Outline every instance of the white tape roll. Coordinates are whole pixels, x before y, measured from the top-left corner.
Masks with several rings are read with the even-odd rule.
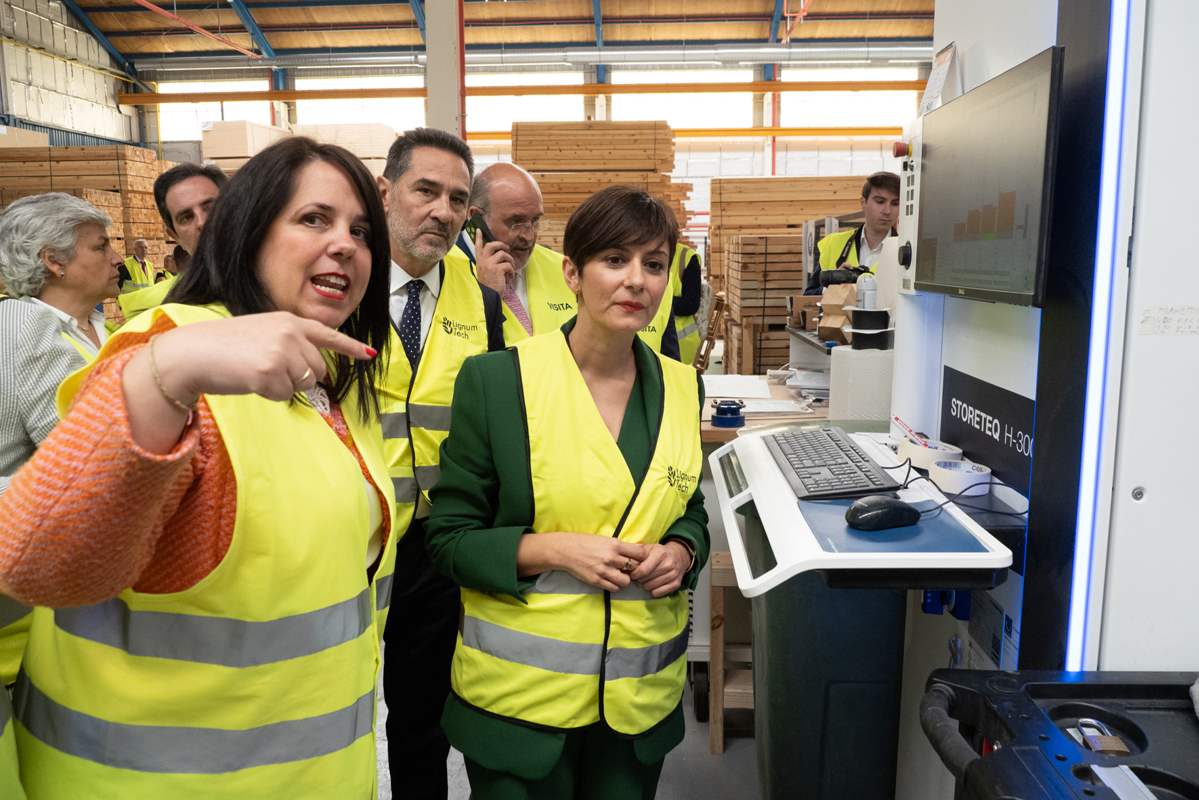
[[[992,470],[984,465],[965,460],[938,460],[929,468],[929,476],[947,497],[951,498],[956,495],[967,497],[989,495],[991,488],[989,482],[992,478]]]
[[[929,470],[934,462],[939,460],[952,461],[962,459],[962,450],[953,445],[931,440],[923,444],[908,437],[904,437],[899,442],[897,452],[900,461],[910,458],[913,466],[920,469]]]

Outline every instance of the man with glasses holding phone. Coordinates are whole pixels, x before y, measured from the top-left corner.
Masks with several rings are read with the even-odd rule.
[[[540,187],[531,174],[515,164],[499,161],[480,171],[472,182],[468,223],[446,258],[447,263],[469,263],[479,282],[499,293],[503,302],[505,343],[510,346],[527,337],[558,329],[577,312],[576,299],[565,283],[561,254],[536,243],[544,209]],[[654,318],[639,335],[651,348],[679,360],[679,345],[668,293]]]
[[[539,228],[544,211],[542,195],[537,182],[527,171],[511,163],[494,163],[483,170],[474,178],[469,203],[469,220],[455,247],[446,256],[447,262],[460,261],[472,267],[479,282],[499,293],[503,302],[505,343],[510,346],[529,336],[557,329],[576,313],[575,298],[566,285],[563,275],[561,254],[537,244]]]

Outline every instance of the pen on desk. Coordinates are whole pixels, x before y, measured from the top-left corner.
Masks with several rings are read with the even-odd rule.
[[[926,438],[915,431],[897,415],[892,418],[900,428],[911,438],[913,442],[918,443],[925,447],[929,446]]]

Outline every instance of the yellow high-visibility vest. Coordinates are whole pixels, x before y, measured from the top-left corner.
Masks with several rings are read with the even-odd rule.
[[[142,312],[149,309],[160,305],[164,302],[167,295],[178,279],[178,275],[173,275],[163,280],[141,289],[123,293],[117,297],[118,304],[126,321],[130,320]]]
[[[12,800],[25,800],[26,795],[21,784],[15,734],[15,727],[12,721],[12,706],[6,689],[0,687],[0,797]]]
[[[387,370],[378,387],[385,454],[397,502],[396,534],[402,537],[411,521],[420,495],[428,502],[428,493],[440,476],[440,447],[449,432],[454,383],[462,363],[467,357],[488,351],[487,321],[480,287],[468,266],[446,260],[442,267],[441,286],[428,334],[415,370],[410,363],[397,333],[393,326],[388,354]]]
[[[680,353],[680,360],[683,364],[692,365],[702,340],[699,322],[695,315],[675,316],[675,325]],[[683,275],[691,259],[697,257],[696,250],[680,242],[676,247],[671,267],[671,278],[672,300],[682,295]]]
[[[576,300],[565,281],[562,266],[563,255],[540,245],[535,245],[523,271],[526,283],[528,302],[527,312],[533,327],[533,335],[554,331],[558,329],[577,313]],[[505,342],[509,346],[530,336],[505,300],[503,304],[504,317],[503,330]],[[445,261],[468,265],[474,275],[474,262],[457,245],[448,254]]]
[[[254,395],[204,397],[217,424],[236,479],[237,500],[232,541],[220,566],[194,586],[175,593],[151,594],[127,589],[111,600],[80,608],[37,609],[14,699],[22,780],[30,796],[40,799],[89,797],[219,799],[302,794],[315,797],[373,798],[376,789],[375,688],[380,666],[379,609],[388,601],[395,554],[394,529],[388,530],[374,577],[368,578],[370,507],[358,461],[316,410],[304,401],[276,402]],[[346,424],[372,480],[391,502],[378,420],[362,421],[353,392],[344,404]],[[127,335],[145,333],[162,314],[179,325],[221,318],[225,309],[168,304],[129,323],[105,345],[101,358]],[[71,401],[87,370],[68,377],[59,393],[60,409]]]
[[[452,689],[467,703],[495,715],[559,729],[572,729],[600,722],[622,734],[641,734],[665,718],[679,703],[685,678],[688,608],[686,591],[656,599],[635,583],[615,594],[582,583],[562,570],[542,573],[523,599],[462,588],[464,615],[452,668]],[[696,370],[658,355],[664,395],[661,423],[650,464],[641,485],[636,485],[617,444],[602,419],[561,331],[523,340],[516,345],[528,434],[534,515],[531,535],[552,531],[582,532],[640,543],[657,543],[683,514],[700,478],[701,462]]]
[[[148,258],[141,264],[133,255],[125,257],[124,264],[131,278],[122,287],[123,292],[133,291],[146,288],[154,284],[158,271],[152,262]]]

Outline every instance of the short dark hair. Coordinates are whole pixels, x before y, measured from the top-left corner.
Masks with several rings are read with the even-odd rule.
[[[158,176],[154,183],[153,190],[156,206],[162,220],[167,229],[174,232],[175,224],[166,205],[166,195],[171,188],[182,181],[195,177],[205,177],[212,181],[219,190],[224,186],[228,179],[224,172],[218,167],[212,164],[202,165],[191,163],[183,163],[175,166]]]
[[[474,162],[472,153],[467,143],[457,136],[436,128],[414,128],[397,137],[389,149],[383,177],[393,183],[411,167],[411,152],[418,147],[428,147],[438,149],[456,155],[464,161],[473,180]]]
[[[674,214],[664,202],[644,191],[625,186],[610,186],[592,195],[576,208],[566,224],[563,243],[563,252],[580,272],[586,262],[609,248],[663,241],[666,245],[668,257],[672,257],[677,243],[678,227]]]
[[[869,176],[863,184],[861,197],[864,200],[868,199],[873,189],[877,189],[888,192],[898,197],[901,193],[899,176],[894,173],[886,171],[879,171]]]
[[[191,265],[168,294],[166,301],[198,305],[222,302],[234,316],[275,310],[259,279],[257,267],[260,248],[270,228],[293,197],[302,167],[319,160],[339,169],[349,180],[365,209],[369,228],[367,242],[371,255],[371,272],[362,302],[338,329],[383,354],[371,361],[359,361],[337,354],[331,372],[332,398],[340,403],[354,386],[358,389],[359,411],[364,420],[379,412],[374,382],[385,361],[390,329],[388,290],[390,275],[389,233],[385,213],[374,178],[360,160],[344,148],[299,136],[278,141],[249,160],[228,183],[207,222]]]

